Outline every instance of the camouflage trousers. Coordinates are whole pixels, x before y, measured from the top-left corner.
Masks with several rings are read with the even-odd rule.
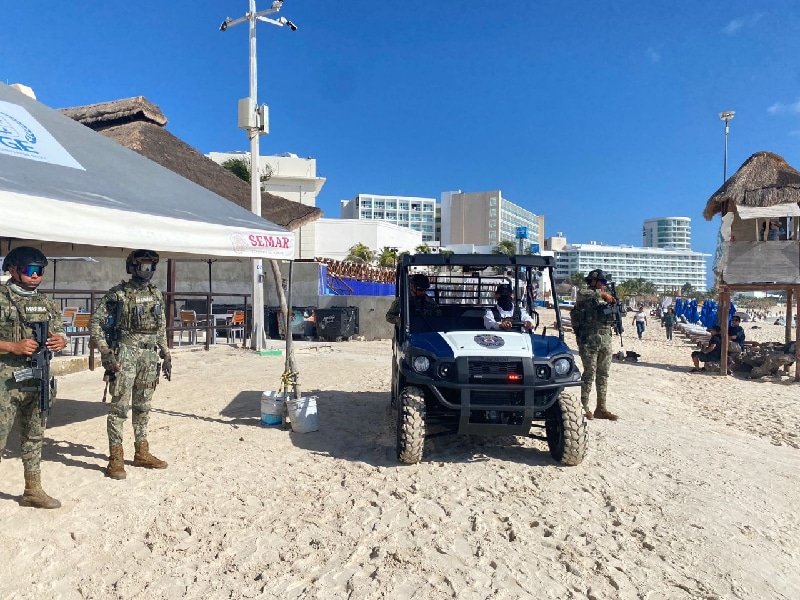
[[[18,412],[20,419],[21,457],[25,473],[38,473],[41,469],[40,465],[45,427],[42,426],[38,392],[24,392],[20,389],[33,387],[38,382],[32,381],[16,382],[13,377],[13,372],[25,367],[24,362],[14,366],[10,365],[0,365],[0,429],[0,453],[5,449],[8,436],[13,426],[15,418]],[[55,399],[55,394],[51,388],[51,408]]]
[[[583,367],[582,373],[581,400],[584,408],[589,409],[589,402],[592,385],[596,378],[596,390],[598,402],[604,402],[607,398],[608,379],[612,356],[612,333],[602,333],[591,333],[581,337],[578,341],[579,349]]]
[[[117,372],[115,380],[108,385],[111,397],[107,422],[107,431],[110,446],[122,445],[123,441],[123,426],[131,409],[135,442],[146,441],[151,405],[151,400],[159,377],[159,358],[155,347],[143,348],[137,343],[130,344],[120,344],[118,358],[121,370]]]

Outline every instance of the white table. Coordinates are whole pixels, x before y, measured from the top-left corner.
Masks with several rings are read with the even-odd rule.
[[[197,314],[197,318],[198,322],[203,322],[210,323],[213,321],[212,345],[217,343],[217,328],[220,324],[226,326],[233,315],[226,313],[215,313],[210,315],[204,314]]]

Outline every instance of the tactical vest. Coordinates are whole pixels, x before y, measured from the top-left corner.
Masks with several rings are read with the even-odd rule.
[[[495,320],[498,324],[504,319],[510,318],[514,321],[521,321],[521,311],[519,306],[515,305],[512,316],[510,317],[502,317],[496,305],[491,308]]]
[[[132,285],[125,284],[118,290],[119,296],[123,304],[122,314],[119,326],[121,330],[132,333],[153,334],[157,332],[163,316],[163,307],[161,294],[155,287],[149,284],[145,287],[136,287]]]
[[[0,285],[0,339],[6,341],[17,342],[23,339],[30,339],[34,336],[32,329],[28,324],[34,322],[51,321],[57,317],[58,310],[53,302],[44,295],[37,293],[27,296],[15,294],[7,285]]]

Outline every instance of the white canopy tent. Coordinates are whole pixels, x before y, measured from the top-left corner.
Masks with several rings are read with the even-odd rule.
[[[33,246],[52,256],[125,257],[131,249],[147,248],[157,251],[165,258],[229,257],[240,258],[292,259],[294,255],[294,234],[189,181],[11,88],[0,83],[0,255],[19,245]]]

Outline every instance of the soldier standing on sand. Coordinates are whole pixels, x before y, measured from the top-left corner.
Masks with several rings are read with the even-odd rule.
[[[124,479],[123,426],[131,408],[135,444],[133,466],[160,469],[167,468],[167,463],[150,454],[147,436],[151,400],[159,378],[159,356],[163,361],[161,368],[166,379],[170,379],[172,367],[166,335],[166,324],[163,295],[150,281],[159,260],[158,253],[140,248],[130,253],[126,262],[126,270],[133,278],[114,287],[102,298],[91,320],[90,327],[92,344],[99,349],[112,396],[107,421],[110,455],[106,476],[115,479]],[[105,335],[111,328],[117,328],[118,347],[111,348]]]
[[[598,268],[589,272],[585,279],[589,288],[579,291],[575,306],[571,312],[571,323],[578,345],[583,367],[581,397],[586,417],[600,419],[617,420],[619,416],[608,411],[606,407],[608,379],[612,355],[612,339],[615,318],[612,313],[612,307],[616,302],[613,296],[604,290],[608,279],[607,274]],[[590,393],[595,376],[596,380],[597,404],[594,413],[589,408]]]
[[[3,268],[11,277],[7,284],[0,285],[0,379],[3,383],[0,387],[0,453],[4,449],[17,412],[20,417],[21,456],[24,469],[25,488],[20,504],[37,508],[53,509],[62,506],[59,501],[49,496],[41,487],[41,456],[45,426],[42,419],[39,389],[32,385],[32,380],[15,381],[14,372],[31,366],[30,357],[40,348],[34,337],[32,323],[48,322],[47,350],[57,352],[66,347],[66,338],[59,308],[51,299],[36,291],[42,280],[43,272],[49,261],[37,248],[21,246],[11,250],[3,260]],[[55,401],[55,388],[51,386],[50,405]]]

